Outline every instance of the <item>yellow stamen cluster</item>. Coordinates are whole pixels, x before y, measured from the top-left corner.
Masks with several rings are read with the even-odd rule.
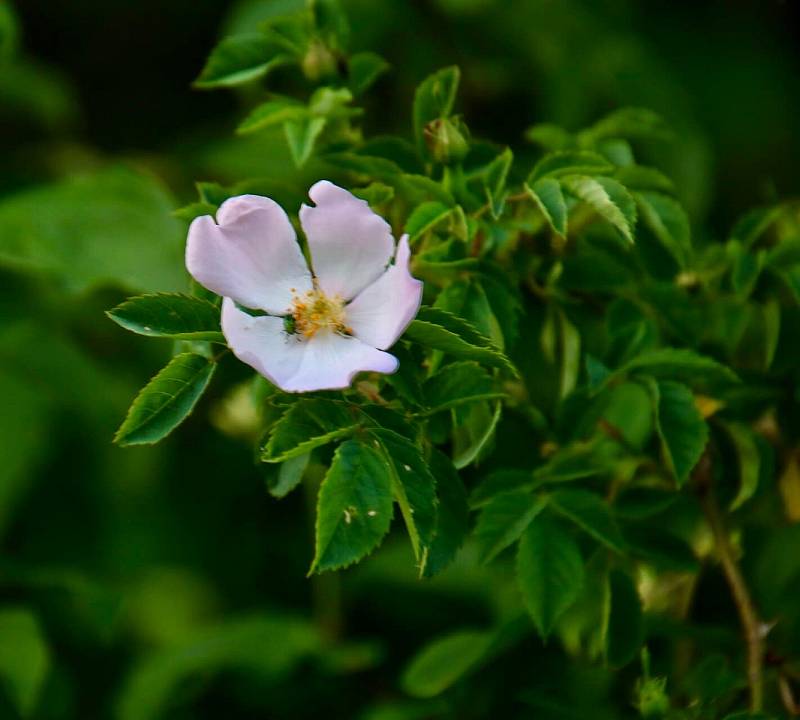
[[[324,294],[319,288],[316,287],[302,295],[295,295],[293,300],[291,314],[294,320],[294,331],[308,338],[312,337],[322,330],[328,330],[342,334],[351,334],[351,330],[346,324],[344,303],[339,296],[330,297]]]

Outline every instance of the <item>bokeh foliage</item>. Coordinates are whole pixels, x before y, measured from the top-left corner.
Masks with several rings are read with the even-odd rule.
[[[766,646],[767,710],[779,718],[798,671],[800,471],[797,458],[798,225],[795,192],[797,98],[786,90],[799,69],[787,30],[793,10],[717,4],[448,0],[420,3],[345,1],[346,25],[333,3],[320,2],[311,20],[298,0],[142,4],[34,1],[0,5],[0,526],[0,716],[54,718],[355,717],[373,720],[449,717],[636,718],[722,718],[747,708],[745,657],[739,624],[692,472],[705,448],[731,546],[764,622],[776,621]],[[228,356],[210,377],[210,327],[197,307],[161,341],[128,335],[102,315],[129,295],[190,289],[180,258],[187,221],[241,191],[267,194],[293,212],[321,176],[354,187],[411,240],[429,304],[398,351],[404,369],[386,385],[361,387],[357,440],[342,430],[338,397],[280,398]],[[437,479],[439,514],[422,486],[412,488],[381,548],[354,569],[304,578],[314,555],[315,492],[326,472],[348,492],[355,458],[382,468],[387,456]],[[119,448],[110,443],[131,398],[175,354],[182,376],[201,383],[160,430],[192,416],[159,446]],[[316,569],[344,565],[383,537],[388,525],[341,544],[341,525],[317,527]],[[363,399],[376,391],[413,409],[430,443],[420,464],[414,425]],[[311,405],[325,427],[308,438],[283,413],[302,415]],[[153,424],[135,422],[126,438],[134,444],[155,439]],[[144,326],[139,309],[118,314],[128,326]],[[393,477],[376,500],[390,513]]]

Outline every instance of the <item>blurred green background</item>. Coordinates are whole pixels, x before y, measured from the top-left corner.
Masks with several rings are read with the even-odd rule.
[[[247,402],[235,389],[248,373],[237,363],[228,364],[190,421],[157,448],[117,449],[110,440],[136,390],[168,359],[171,345],[130,336],[102,315],[130,292],[183,289],[187,280],[181,258],[186,228],[170,211],[194,199],[196,179],[228,184],[257,176],[293,211],[311,182],[324,176],[325,168],[313,163],[296,172],[279,132],[236,139],[232,129],[254,98],[247,92],[198,92],[190,86],[219,37],[254,29],[260,20],[303,6],[299,0],[163,0],[0,0],[0,653],[0,717],[73,718],[334,718],[528,717],[524,698],[495,691],[515,673],[541,684],[566,667],[557,650],[529,639],[504,666],[483,670],[485,691],[454,709],[404,695],[399,679],[406,662],[430,639],[455,628],[489,626],[508,604],[502,568],[480,568],[467,546],[453,568],[431,583],[415,580],[410,552],[399,537],[357,568],[335,576],[304,579],[312,552],[309,500],[299,493],[279,502],[265,491],[265,470],[254,462],[246,424]],[[720,239],[743,209],[798,193],[799,6],[794,2],[627,0],[348,0],[354,50],[378,51],[393,65],[366,98],[365,134],[410,133],[410,105],[415,85],[434,68],[456,63],[464,73],[459,105],[473,133],[536,157],[522,134],[534,122],[554,122],[576,130],[617,106],[638,105],[658,110],[675,126],[681,142],[650,159],[674,177],[700,238]],[[598,703],[611,680],[598,670],[570,667],[594,718],[609,717]],[[277,75],[278,90],[303,92],[298,77]]]

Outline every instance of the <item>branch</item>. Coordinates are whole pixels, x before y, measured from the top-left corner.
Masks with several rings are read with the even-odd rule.
[[[700,502],[712,533],[717,553],[728,585],[738,612],[746,644],[747,654],[747,674],[750,693],[750,711],[754,713],[761,711],[763,704],[764,685],[763,679],[764,637],[763,627],[740,569],[717,501],[713,491],[708,455],[703,455],[695,471],[695,480]]]

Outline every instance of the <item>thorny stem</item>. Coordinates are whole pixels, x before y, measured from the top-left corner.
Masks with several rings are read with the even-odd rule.
[[[710,462],[708,456],[704,454],[695,472],[695,478],[699,499],[711,531],[722,568],[738,612],[746,643],[747,659],[747,675],[750,694],[750,711],[754,713],[762,710],[764,689],[763,676],[764,641],[763,627],[738,563],[711,483]]]

